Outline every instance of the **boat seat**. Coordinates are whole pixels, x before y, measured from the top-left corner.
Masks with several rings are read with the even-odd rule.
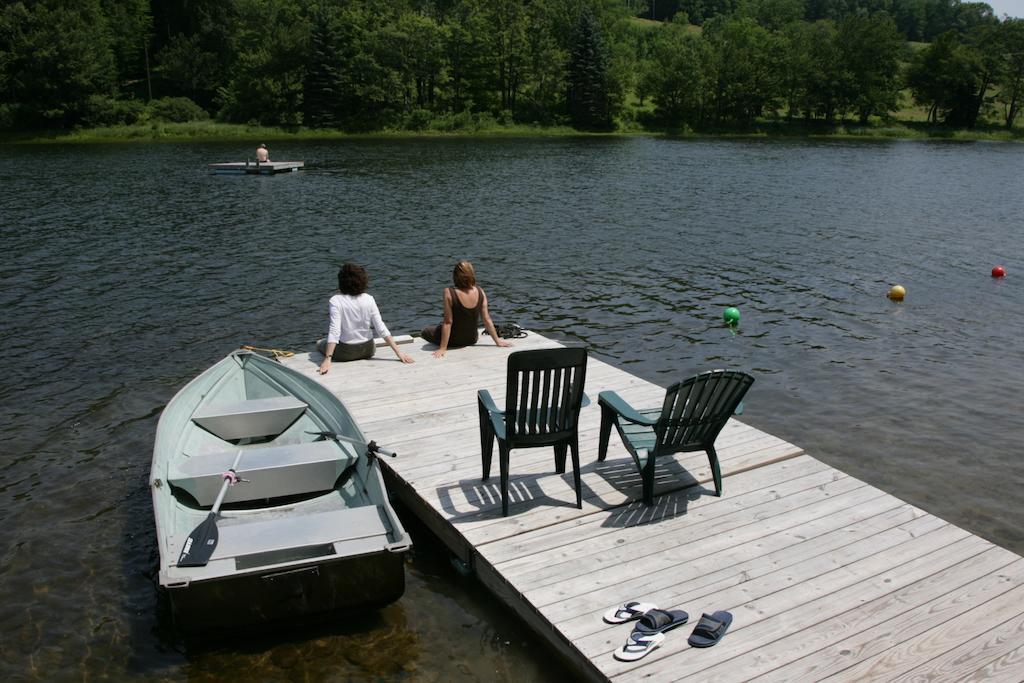
[[[229,487],[224,500],[226,504],[331,490],[343,470],[358,457],[351,448],[329,440],[275,446],[246,448],[237,469],[238,477],[249,480]],[[168,483],[189,493],[202,506],[212,506],[223,484],[222,474],[233,465],[237,450],[192,456],[170,467]]]
[[[260,522],[238,523],[224,523],[219,526],[220,538],[212,559],[250,555],[256,552],[264,553],[287,549],[376,537],[384,538],[382,545],[386,545],[388,532],[378,507],[373,505],[304,515],[295,514],[279,519]]]
[[[246,438],[277,436],[290,426],[307,409],[307,404],[291,396],[283,396],[224,403],[213,403],[202,406],[193,414],[192,420],[198,425],[222,439],[228,441]]]
[[[172,568],[169,573],[173,579],[178,572],[187,572],[188,577],[194,579],[240,569],[252,569],[301,559],[366,554],[390,549],[393,543],[388,537],[394,532],[387,521],[387,514],[380,506],[369,505],[359,507],[307,513],[301,513],[293,509],[287,516],[261,521],[248,521],[241,516],[218,519],[218,543],[209,564],[201,568]],[[176,558],[190,531],[172,536],[168,539],[169,552]]]

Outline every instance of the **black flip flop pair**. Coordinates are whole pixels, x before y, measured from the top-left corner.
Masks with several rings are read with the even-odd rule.
[[[661,645],[665,637],[664,633],[687,623],[689,618],[688,613],[682,610],[663,610],[651,607],[640,614],[637,608],[649,606],[642,603],[627,603],[621,607],[611,610],[605,616],[605,620],[611,623],[622,623],[635,619],[639,619],[624,645],[614,652],[613,656],[621,661],[635,661],[642,658]],[[724,635],[732,621],[732,616],[729,612],[718,611],[710,615],[704,613],[687,641],[692,647],[710,647],[717,643]]]

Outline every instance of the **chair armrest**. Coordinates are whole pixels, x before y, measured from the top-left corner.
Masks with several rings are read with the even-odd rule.
[[[489,413],[497,413],[502,414],[505,412],[498,409],[489,391],[485,389],[478,390],[478,403]]]
[[[478,390],[478,402],[488,413],[494,431],[498,438],[504,440],[505,436],[505,411],[498,409],[488,390]]]
[[[600,406],[610,409],[629,422],[646,426],[653,426],[657,424],[657,420],[646,417],[642,415],[620,397],[614,391],[601,391],[598,398]]]

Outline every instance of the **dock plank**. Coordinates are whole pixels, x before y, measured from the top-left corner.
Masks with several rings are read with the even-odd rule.
[[[844,546],[876,535],[914,520],[923,513],[897,501],[894,507],[888,498],[884,497],[836,514],[791,528],[764,538],[759,549],[765,554],[754,555],[747,544],[733,545],[721,551],[694,558],[680,574],[678,583],[661,590],[646,593],[645,597],[658,604],[675,605],[683,584],[689,589],[710,587],[714,590],[726,585],[752,579],[805,561],[816,556],[832,552]],[[607,627],[600,619],[606,597],[591,600],[593,609],[583,614],[569,601],[563,604],[573,610],[549,611],[562,631],[575,639],[598,632]],[[571,615],[560,621],[556,615]],[[806,539],[815,539],[816,543],[805,543]]]
[[[552,584],[559,584],[559,595],[572,595],[564,586],[565,579],[572,576],[583,577],[594,575],[586,584],[587,588],[596,589],[608,585],[616,585],[635,576],[650,577],[653,582],[663,569],[676,567],[689,561],[702,541],[752,526],[751,534],[762,538],[765,529],[751,520],[762,521],[757,515],[787,511],[790,504],[805,505],[802,497],[793,495],[785,508],[773,500],[751,507],[756,509],[753,518],[748,510],[722,510],[723,506],[708,506],[708,511],[721,511],[720,515],[705,515],[702,520],[695,514],[686,515],[695,522],[687,525],[667,525],[657,535],[626,542],[624,535],[614,547],[621,553],[608,553],[607,539],[598,539],[602,547],[595,543],[588,544],[581,550],[580,562],[570,559],[524,573],[515,573],[517,584],[526,592],[533,594]],[[876,497],[881,494],[871,490],[857,491],[865,486],[856,479],[846,477],[833,482],[808,488],[817,497],[830,500],[828,509],[837,510],[868,497]],[[588,571],[581,573],[579,562],[586,563]]]
[[[319,353],[299,354],[282,362],[324,384],[343,400],[367,436],[401,453],[397,459],[382,460],[390,491],[476,573],[479,580],[544,639],[586,681],[680,680],[697,675],[710,680],[834,680],[952,678],[972,680],[1013,678],[1024,656],[1024,560],[803,453],[802,449],[733,418],[716,442],[724,478],[723,497],[714,497],[706,454],[697,452],[658,460],[655,506],[641,504],[639,473],[613,430],[607,460],[596,461],[600,411],[595,402],[600,391],[613,390],[637,406],[659,406],[665,390],[591,355],[585,388],[591,402],[579,416],[583,509],[576,509],[571,470],[556,474],[552,448],[513,450],[510,479],[510,515],[502,518],[496,457],[489,481],[482,480],[476,391],[485,388],[502,404],[507,356],[519,350],[558,347],[559,343],[532,332],[509,348],[496,347],[489,339],[434,360],[433,346],[415,338],[402,347],[417,363],[402,365],[384,348],[372,360],[335,364],[327,375],[318,375]],[[661,648],[639,662],[622,663],[611,657],[631,627],[602,622],[602,612],[629,599],[647,599],[667,608],[683,607],[695,621],[703,610],[730,609],[737,617],[725,640],[714,648],[698,651],[686,645],[687,627],[670,634]],[[749,415],[770,408],[758,404],[756,384],[746,402]],[[678,380],[701,370],[682,366]]]
[[[902,680],[915,669],[920,668],[933,672],[940,671],[945,665],[971,671],[975,657],[957,660],[959,655],[973,651],[978,658],[984,661],[1016,647],[1022,634],[1019,621],[1024,607],[1024,586],[1017,587],[909,639],[902,639],[884,652],[859,662],[837,674],[845,679],[875,679]]]
[[[983,553],[878,599],[864,603],[854,610],[829,618],[802,632],[776,640],[770,650],[756,652],[755,656],[720,667],[724,676],[778,682],[823,678],[843,671],[854,661],[876,655],[890,647],[894,634],[905,639],[913,637],[968,610],[1024,583],[1024,561],[998,548],[991,548]]]
[[[819,558],[777,575],[771,575],[755,581],[753,586],[743,585],[714,595],[714,604],[733,612],[736,618],[727,638],[713,648],[690,648],[682,638],[676,639],[644,660],[641,668],[617,662],[605,669],[613,676],[628,673],[622,680],[632,680],[644,676],[652,676],[657,680],[680,680],[697,674],[714,665],[773,642],[781,633],[772,629],[758,637],[743,632],[773,614],[791,612],[788,628],[799,630],[808,622],[815,623],[823,618],[822,613],[838,609],[848,611],[852,605],[888,592],[896,585],[918,580],[945,566],[972,557],[985,549],[985,542],[947,524],[940,529],[862,558],[856,549],[840,551],[834,559],[838,566]],[[709,599],[709,595],[696,595],[688,598]],[[871,677],[855,676],[850,680],[867,680]]]
[[[554,558],[583,559],[579,552],[580,544],[610,533],[618,533],[624,528],[644,527],[633,532],[626,538],[598,546],[602,558],[614,562],[635,559],[635,555],[607,551],[610,545],[615,546],[623,542],[636,543],[660,533],[672,532],[657,523],[677,517],[680,511],[676,506],[656,505],[650,507],[635,502],[619,509],[620,513],[611,519],[590,515],[570,523],[547,527],[540,533],[523,533],[508,542],[481,544],[481,553],[491,562],[501,567],[503,572],[516,572],[527,566],[548,566]],[[765,468],[737,476],[730,487],[732,495],[721,498],[686,496],[682,500],[693,520],[711,513],[730,511],[757,500],[766,501],[782,495],[789,488],[800,490],[825,484],[843,477],[817,460],[804,456],[783,463],[774,468]],[[701,505],[688,505],[691,497]]]

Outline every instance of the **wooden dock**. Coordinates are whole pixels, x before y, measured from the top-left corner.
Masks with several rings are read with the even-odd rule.
[[[697,676],[710,681],[903,680],[1021,680],[1024,676],[1024,559],[804,454],[798,447],[732,419],[717,441],[724,479],[722,498],[714,497],[706,455],[683,454],[658,465],[655,507],[640,504],[640,478],[613,430],[607,461],[597,463],[598,392],[612,389],[636,405],[659,406],[665,390],[592,357],[588,363],[586,390],[594,403],[582,410],[580,426],[583,510],[576,509],[571,470],[555,475],[552,448],[513,450],[510,469],[510,516],[502,518],[496,463],[490,480],[482,483],[476,390],[485,387],[501,402],[505,384],[505,359],[510,351],[559,345],[533,333],[510,349],[497,348],[487,339],[437,360],[420,340],[402,346],[417,362],[404,366],[384,347],[371,362],[337,363],[320,380],[343,400],[367,436],[398,451],[398,459],[384,459],[392,493],[425,522],[495,594],[545,638],[584,679],[675,681]],[[608,608],[635,599],[690,612],[690,624],[668,633],[662,647],[636,663],[620,663],[610,654],[623,643],[632,625],[606,625],[600,617]],[[735,621],[722,642],[708,649],[690,648],[686,639],[702,612],[731,610]],[[312,352],[282,362],[315,377],[320,355]],[[746,399],[748,415],[772,408],[759,403],[756,383]],[[703,368],[681,367],[681,378]]]
[[[304,161],[272,161],[264,162],[246,161],[244,162],[230,162],[209,164],[214,174],[238,175],[242,174],[257,175],[269,175],[283,173],[296,172],[304,167]]]

